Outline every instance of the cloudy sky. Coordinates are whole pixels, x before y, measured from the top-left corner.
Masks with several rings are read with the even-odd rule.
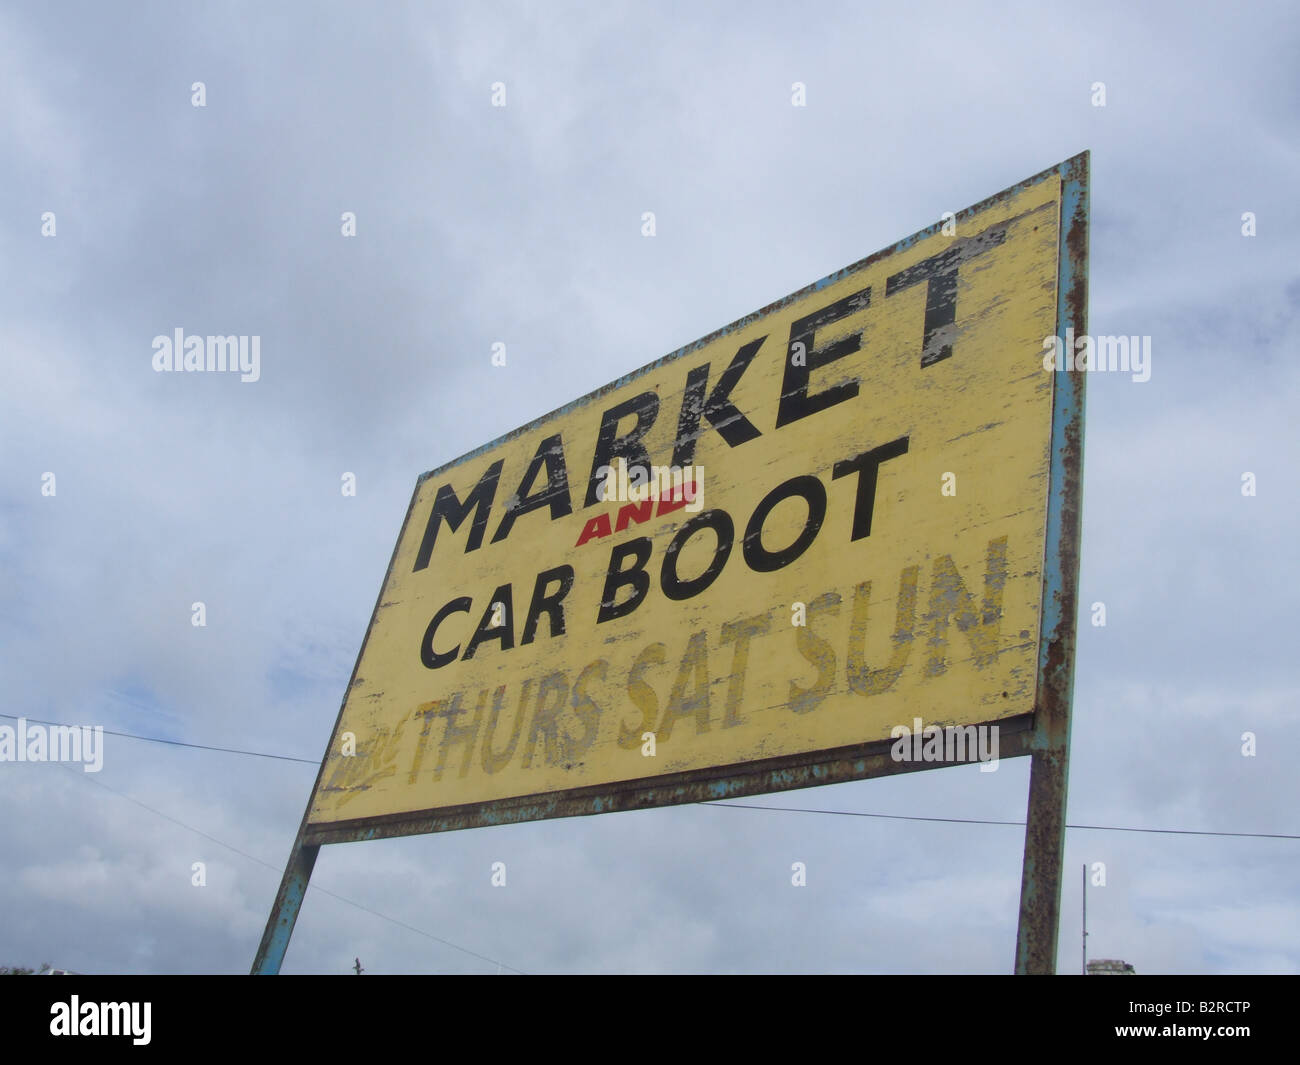
[[[109,737],[101,773],[56,764],[0,764],[0,964],[50,964],[86,973],[247,972],[417,476],[811,282],[1084,149],[1092,150],[1091,331],[1152,337],[1151,380],[1095,374],[1089,382],[1080,617],[1069,807],[1068,831],[1059,969],[1078,971],[1082,863],[1105,862],[1106,886],[1088,887],[1089,955],[1125,958],[1141,973],[1300,973],[1300,840],[1124,833],[1113,827],[1300,834],[1295,620],[1300,302],[1299,18],[1293,4],[662,4],[7,3],[0,11],[0,666],[7,714],[307,760],[278,760]],[[285,972],[440,972],[1010,972],[1014,956],[1023,828],[689,806],[323,848],[284,967]],[[930,817],[1023,821],[1029,762],[1017,758],[990,775],[965,767],[763,797],[756,804]],[[261,336],[260,380],[153,372],[151,340],[175,330]],[[791,862],[806,862],[808,887],[791,886]],[[508,367],[490,366],[493,342],[508,344]],[[507,862],[508,887],[490,886],[494,861]],[[807,107],[791,106],[791,83],[806,84]],[[492,83],[505,83],[508,106],[491,107]],[[1090,625],[1091,603],[1106,604],[1106,627]]]

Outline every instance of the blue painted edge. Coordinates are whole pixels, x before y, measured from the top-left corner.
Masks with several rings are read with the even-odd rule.
[[[1064,617],[1062,606],[1077,593],[1078,543],[1073,544],[1075,588],[1067,588],[1063,521],[1066,507],[1079,507],[1081,499],[1070,498],[1069,437],[1077,439],[1078,461],[1073,476],[1081,487],[1085,398],[1083,373],[1055,371],[1048,506],[1045,545],[1044,589],[1038,661],[1040,693],[1049,681],[1049,654],[1052,643],[1067,643],[1063,666],[1068,672],[1066,694],[1072,693],[1075,634],[1075,619]],[[1062,222],[1059,246],[1056,322],[1056,335],[1064,340],[1067,330],[1074,329],[1077,336],[1086,328],[1086,320],[1076,322],[1067,302],[1080,270],[1087,277],[1087,257],[1076,265],[1070,251],[1068,238],[1072,220],[1082,211],[1083,226],[1088,226],[1089,206],[1087,179],[1077,177],[1076,165],[1082,167],[1086,176],[1087,153],[1062,164]]]
[[[1031,773],[1015,971],[1029,973],[1032,954],[1041,947],[1033,937],[1046,935],[1043,914],[1051,914],[1049,952],[1053,970],[1059,926],[1060,870],[1064,841],[1077,624],[1085,413],[1086,372],[1056,371],[1054,377],[1049,490],[1044,559],[1044,582],[1040,626],[1035,727],[1029,743],[1035,758]],[[1090,153],[1084,152],[1059,165],[1062,183],[1055,334],[1064,341],[1070,329],[1076,338],[1087,332],[1088,269],[1090,210]],[[1045,819],[1058,826],[1050,842],[1035,830]],[[1044,772],[1045,786],[1036,799],[1034,773]],[[1077,307],[1070,304],[1076,289],[1082,294]]]

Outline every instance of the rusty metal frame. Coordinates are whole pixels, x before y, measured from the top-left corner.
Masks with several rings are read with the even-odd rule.
[[[1000,758],[1032,757],[1016,972],[1052,971],[1055,966],[1074,652],[1083,422],[1083,373],[1055,373],[1043,602],[1040,623],[1036,712],[982,723],[999,727]],[[955,763],[897,762],[888,756],[893,741],[884,741],[569,790],[312,826],[307,821],[325,767],[323,759],[252,968],[253,975],[278,973],[321,845],[742,797],[950,766]],[[1086,331],[1088,193],[1088,152],[1084,152],[956,214],[959,223],[1042,181],[1059,175],[1062,183],[1056,326],[1059,337],[1069,325],[1080,335]],[[408,510],[408,521],[422,482],[596,399],[649,372],[940,231],[942,221],[916,233],[447,464],[419,477]],[[376,613],[397,555],[396,544],[375,606]],[[342,720],[342,705],[331,736],[331,748]],[[353,678],[366,646],[363,640]]]
[[[1017,974],[1055,974],[1064,845],[1075,652],[1081,518],[1086,371],[1055,371],[1048,506],[1036,700],[1015,968]],[[1057,295],[1056,334],[1062,340],[1087,334],[1089,223],[1089,152],[1084,152],[1059,166],[1062,183]]]

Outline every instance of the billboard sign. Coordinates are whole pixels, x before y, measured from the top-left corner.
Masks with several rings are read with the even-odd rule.
[[[1066,173],[1082,156],[960,212],[419,478],[304,822],[303,842],[315,844],[721,798],[985,759],[991,749],[976,727],[997,725],[994,757],[1028,753],[1047,673],[1054,593],[1078,541],[1063,546],[1048,519],[1078,461],[1064,443],[1063,374],[1044,366],[1045,341],[1070,324],[1061,266],[1069,261]],[[928,738],[945,727],[938,759]]]

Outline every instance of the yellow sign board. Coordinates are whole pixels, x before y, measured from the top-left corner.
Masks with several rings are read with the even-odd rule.
[[[814,763],[825,752],[883,750],[902,726],[994,723],[1033,714],[1038,673],[1055,374],[1044,368],[1044,341],[1057,330],[1062,181],[1050,171],[714,334],[419,479],[308,813],[304,838],[328,842],[331,829],[376,836],[494,822],[471,812],[496,809],[504,821],[614,808],[602,798],[639,786],[642,806],[689,799],[653,787],[724,778],[742,767]],[[581,811],[546,804],[564,794],[585,797]]]

